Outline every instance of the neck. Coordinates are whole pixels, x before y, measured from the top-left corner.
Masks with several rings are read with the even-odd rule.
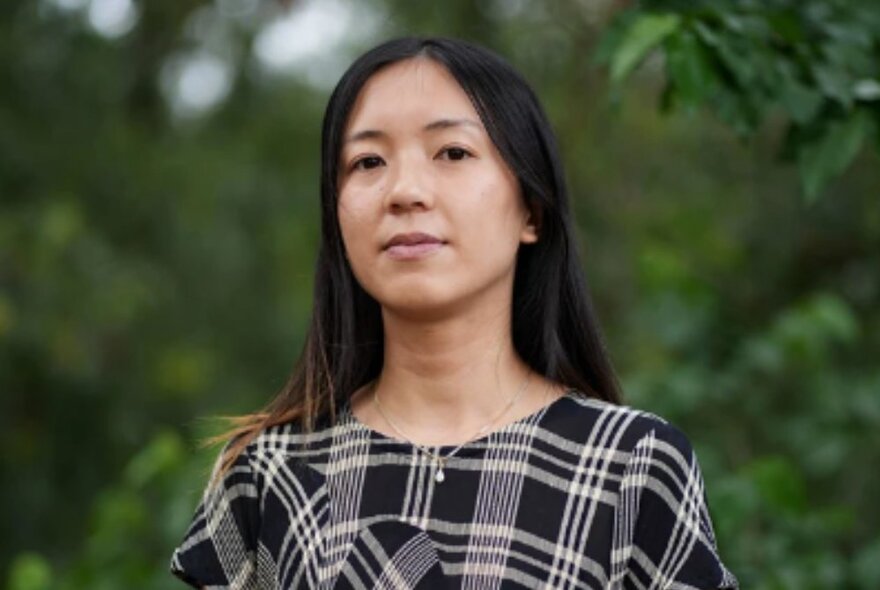
[[[385,332],[384,367],[373,391],[380,399],[382,407],[399,426],[422,439],[445,439],[468,436],[498,416],[520,389],[532,372],[513,348],[509,314],[478,318],[460,316],[430,323],[409,321],[386,312],[382,314]],[[524,400],[529,392],[525,390],[519,399]]]

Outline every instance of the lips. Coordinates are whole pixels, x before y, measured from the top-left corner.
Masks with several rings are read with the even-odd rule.
[[[392,259],[400,261],[407,261],[418,260],[432,255],[445,246],[445,241],[433,235],[419,232],[399,234],[392,237],[386,244],[383,251]]]

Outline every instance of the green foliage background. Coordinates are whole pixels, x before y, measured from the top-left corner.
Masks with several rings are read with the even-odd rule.
[[[377,39],[404,33],[446,34],[474,39],[503,53],[527,75],[544,101],[563,148],[589,281],[629,403],[663,415],[688,432],[701,460],[722,555],[745,588],[880,588],[880,433],[880,167],[878,129],[880,18],[873,2],[540,2],[525,0],[436,3],[374,0],[330,3],[358,14],[321,54],[329,65],[280,73],[259,65],[260,33],[286,10],[279,5],[242,0],[154,0],[135,4],[137,18],[125,34],[110,34],[88,23],[97,0],[12,2],[0,18],[0,473],[0,578],[13,590],[171,587],[167,560],[188,523],[216,449],[198,450],[196,442],[216,429],[205,417],[254,411],[279,390],[300,350],[308,316],[318,231],[317,182],[320,117],[328,94],[327,77]],[[182,65],[206,57],[228,69],[229,93],[213,107],[189,112],[175,94]]]

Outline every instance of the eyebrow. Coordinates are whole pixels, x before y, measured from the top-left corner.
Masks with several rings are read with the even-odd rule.
[[[444,118],[428,123],[423,127],[423,131],[431,131],[451,128],[463,126],[469,126],[481,129],[483,128],[482,124],[474,120],[466,118],[458,118],[454,119]],[[352,134],[345,139],[344,143],[349,143],[361,140],[381,138],[388,135],[384,132],[379,130],[367,129]]]

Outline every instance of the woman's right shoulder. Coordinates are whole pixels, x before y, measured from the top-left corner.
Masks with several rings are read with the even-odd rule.
[[[327,452],[338,433],[337,429],[339,425],[331,423],[328,419],[319,419],[313,429],[307,433],[299,420],[293,420],[263,428],[256,435],[242,450],[242,454],[251,464],[258,463],[267,464],[279,460],[299,459],[306,460],[313,458]],[[234,439],[227,444],[227,448],[234,443]]]

